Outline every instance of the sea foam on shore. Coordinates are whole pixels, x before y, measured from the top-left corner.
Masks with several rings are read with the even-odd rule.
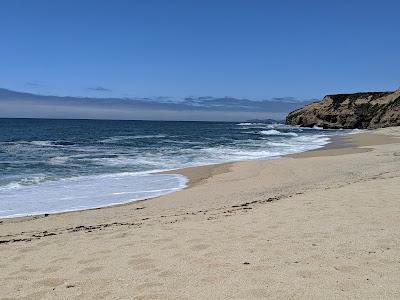
[[[152,198],[179,190],[185,187],[187,180],[185,176],[172,174],[137,174],[124,173],[120,174],[116,174],[97,176],[85,176],[55,181],[51,181],[33,185],[16,188],[4,189],[0,190],[0,218],[43,214],[88,209],[126,203],[137,200]]]
[[[151,175],[158,171],[244,160],[269,159],[289,154],[320,148],[329,142],[329,136],[348,133],[345,131],[327,131],[286,126],[282,124],[245,123],[189,122],[113,121],[85,120],[38,120],[0,119],[0,166],[2,170],[0,177],[0,217],[5,217],[58,212],[91,208],[155,197],[181,189],[185,184],[185,178],[172,175]]]

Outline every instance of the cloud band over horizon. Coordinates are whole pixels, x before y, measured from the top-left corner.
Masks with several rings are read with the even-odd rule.
[[[241,121],[251,119],[283,119],[287,113],[304,105],[310,101],[296,100],[290,97],[259,101],[227,97],[223,98],[203,97],[188,97],[181,100],[174,100],[168,97],[144,98],[90,98],[45,96],[0,89],[0,117],[13,118],[50,118],[95,119],[138,120],[166,120],[189,121]]]

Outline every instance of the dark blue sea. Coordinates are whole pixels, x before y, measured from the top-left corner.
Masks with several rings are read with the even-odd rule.
[[[233,161],[276,158],[283,155],[319,148],[328,143],[329,136],[348,133],[350,131],[341,131],[288,127],[282,124],[246,123],[133,121],[89,120],[4,119],[0,119],[0,217],[6,217],[39,214],[92,208],[154,197],[181,189],[186,185],[186,178],[180,175],[164,174],[153,174],[158,171]]]

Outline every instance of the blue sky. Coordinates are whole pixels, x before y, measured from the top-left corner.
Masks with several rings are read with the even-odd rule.
[[[147,1],[41,1],[1,0],[0,5],[0,87],[43,94],[109,97],[150,97],[159,96],[182,97],[188,96],[241,97],[253,99],[267,99],[275,97],[294,97],[300,99],[319,98],[326,94],[372,90],[391,90],[400,86],[400,27],[398,19],[400,1],[255,1],[206,1]]]

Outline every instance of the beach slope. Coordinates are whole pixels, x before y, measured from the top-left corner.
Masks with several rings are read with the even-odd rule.
[[[153,199],[113,207],[52,215],[0,220],[0,299],[56,299],[101,299],[253,299],[260,298],[283,299],[399,299],[400,293],[400,128],[386,128],[370,132],[352,135],[336,140],[329,148],[295,155],[276,160],[242,162],[187,169],[177,171],[191,178],[189,187],[176,193]]]

